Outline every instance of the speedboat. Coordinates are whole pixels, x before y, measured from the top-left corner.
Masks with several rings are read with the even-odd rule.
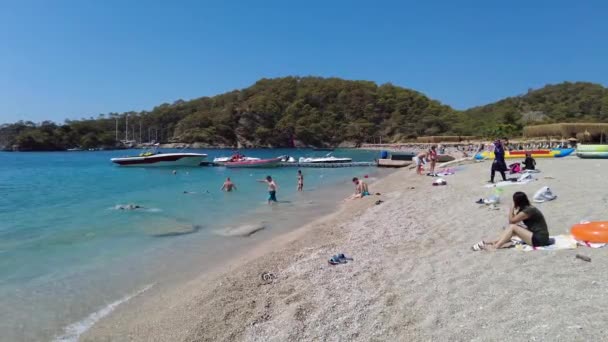
[[[308,158],[300,157],[299,159],[299,163],[347,163],[352,161],[352,158],[340,158],[332,156],[325,156],[327,157],[315,158],[310,157]]]
[[[223,157],[217,157],[213,159],[214,163],[222,165],[226,163],[226,162],[237,161],[251,161],[262,160],[259,158],[242,156],[240,155],[239,156]]]
[[[229,168],[264,168],[275,167],[279,165],[282,159],[278,158],[273,158],[271,159],[245,160],[240,160],[225,162],[223,165]]]
[[[110,160],[114,163],[121,166],[155,167],[172,166],[199,166],[201,163],[207,156],[206,154],[194,153],[159,153],[155,151],[146,151],[137,156],[132,156],[113,158]]]

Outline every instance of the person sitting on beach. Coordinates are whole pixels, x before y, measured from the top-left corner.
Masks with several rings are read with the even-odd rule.
[[[524,162],[523,161],[524,166],[524,170],[535,170],[536,161],[535,160],[532,156],[531,153],[527,152],[526,155]]]
[[[495,250],[501,248],[507,248],[511,246],[511,237],[518,237],[524,242],[529,245],[535,247],[547,246],[551,244],[547,225],[544,217],[540,210],[530,204],[529,200],[525,193],[521,192],[516,192],[513,196],[513,204],[510,208],[508,218],[509,225],[504,231],[498,240],[488,242],[482,241],[472,246],[473,251],[485,250]],[[524,223],[525,227],[520,224]]]
[[[297,191],[303,191],[303,186],[304,178],[302,173],[301,170],[298,170],[297,175]]]
[[[258,182],[266,183],[268,186],[268,194],[269,192],[268,204],[270,204],[278,202],[276,196],[276,192],[278,188],[278,186],[271,176],[267,176],[266,178],[262,180],[258,180]]]
[[[412,159],[415,163],[416,167],[416,171],[418,175],[422,175],[423,167],[424,164],[426,163],[427,153],[425,150],[414,157]]]
[[[230,177],[227,177],[220,190],[223,191],[230,192],[233,190],[237,190],[237,188],[235,184],[231,181]]]
[[[370,195],[367,183],[361,180],[360,181],[357,177],[353,177],[352,181],[355,185],[355,193],[349,198],[351,199],[362,198]]]

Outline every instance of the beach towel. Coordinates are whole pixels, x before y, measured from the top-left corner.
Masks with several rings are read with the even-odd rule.
[[[554,194],[548,186],[543,187],[537,191],[533,197],[533,201],[537,203],[542,203],[544,202],[553,200],[557,198],[557,195]]]
[[[599,248],[604,247],[607,243],[592,243],[581,241],[576,240],[572,235],[568,234],[561,234],[563,235],[552,236],[549,238],[554,240],[554,244],[548,246],[538,247],[534,247],[526,244],[520,239],[516,237],[511,240],[515,245],[515,249],[528,252],[529,251],[543,250],[545,251],[552,250],[575,249],[579,246],[586,247],[595,248]]]
[[[534,180],[535,180],[534,176],[530,173],[525,172],[515,181],[503,181],[493,184],[492,183],[484,185],[484,187],[488,188],[497,187],[501,187],[513,185],[521,185],[526,184]]]
[[[578,244],[577,240],[568,234],[561,234],[563,235],[551,236],[550,239],[553,239],[554,243],[548,246],[539,247],[535,247],[528,245],[518,238],[513,238],[512,241],[515,245],[515,249],[522,251],[526,251],[545,250],[545,251],[552,250],[576,249]]]

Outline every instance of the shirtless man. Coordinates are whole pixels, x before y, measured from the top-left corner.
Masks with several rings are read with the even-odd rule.
[[[351,199],[362,198],[370,195],[368,188],[368,184],[361,180],[360,181],[357,177],[353,177],[352,181],[355,185],[355,194],[350,197]]]
[[[269,192],[268,204],[271,204],[272,202],[276,203],[277,202],[276,193],[278,186],[272,178],[271,176],[267,176],[266,178],[262,180],[258,180],[258,182],[266,183],[268,186],[268,194]]]
[[[233,190],[237,190],[237,188],[235,184],[231,182],[231,180],[229,176],[223,184],[220,190],[223,191],[230,192]]]
[[[298,184],[297,187],[297,191],[303,191],[303,188],[304,178],[302,173],[301,170],[298,170],[297,177]]]
[[[416,166],[416,171],[418,175],[422,175],[423,167],[424,164],[426,164],[426,159],[428,155],[428,152],[424,151],[422,152],[421,152],[412,159],[415,162]]]

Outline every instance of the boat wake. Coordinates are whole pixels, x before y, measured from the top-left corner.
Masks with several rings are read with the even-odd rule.
[[[53,341],[57,342],[76,342],[82,334],[88,330],[98,321],[112,312],[120,305],[141,294],[154,286],[154,284],[150,284],[134,293],[124,297],[114,302],[91,314],[85,318],[77,322],[71,324],[64,328],[64,334],[58,337]]]

